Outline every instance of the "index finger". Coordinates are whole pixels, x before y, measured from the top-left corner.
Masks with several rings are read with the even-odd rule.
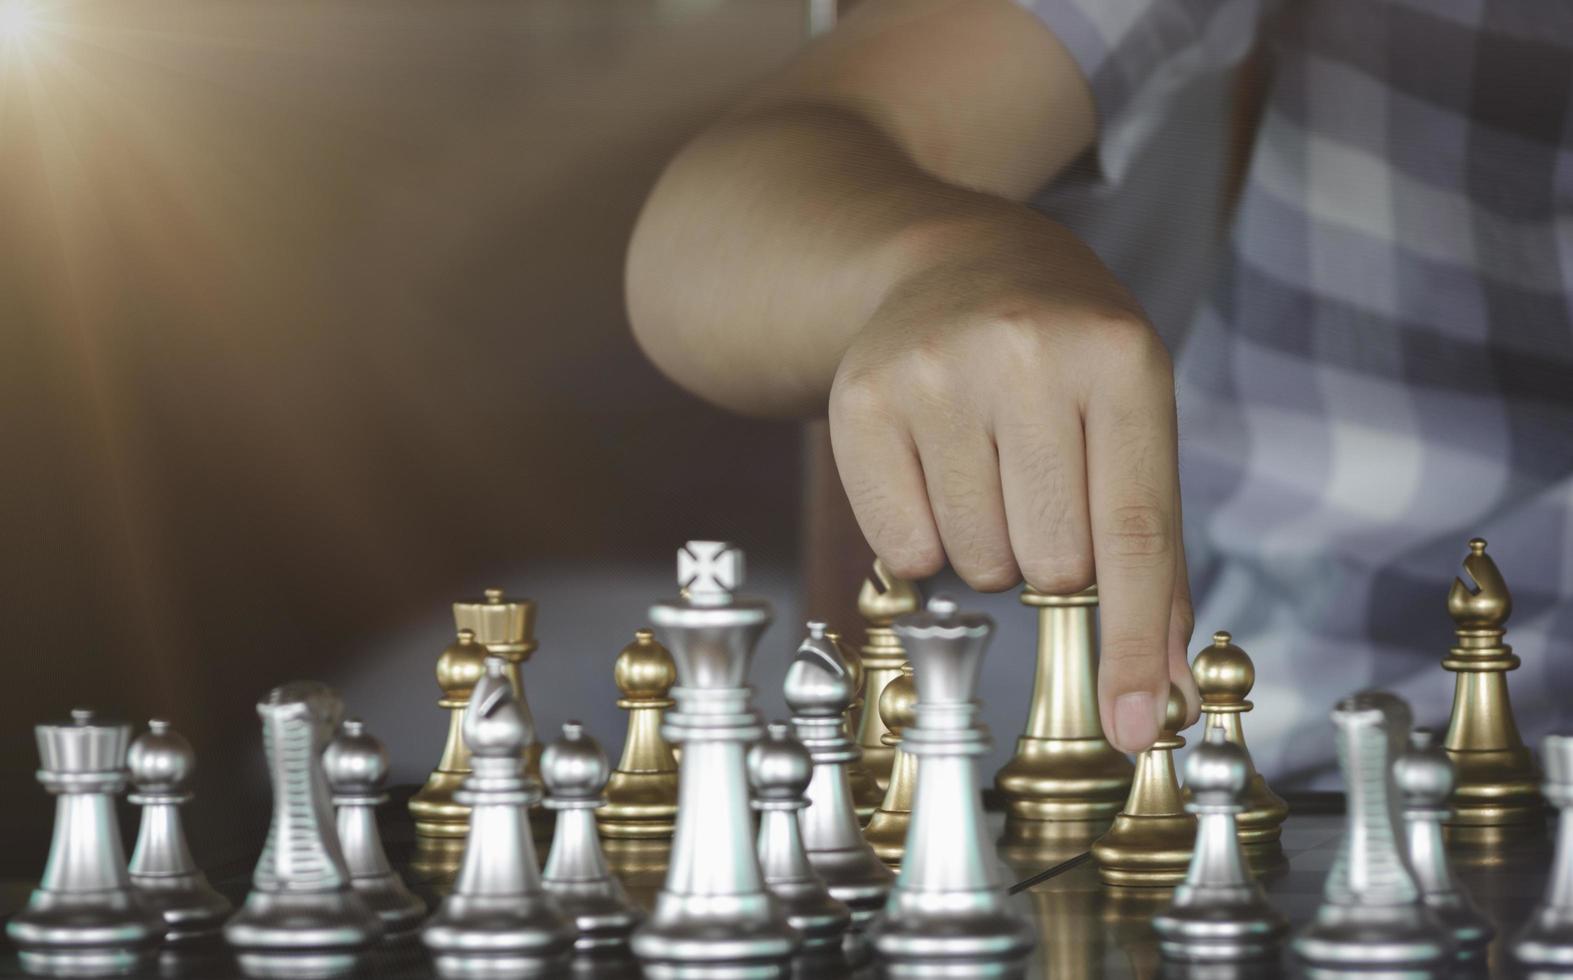
[[[1101,608],[1100,713],[1111,742],[1125,752],[1148,749],[1158,735],[1169,691],[1168,646],[1176,570],[1177,439],[1172,368],[1156,336],[1103,380],[1084,408],[1088,478],[1089,519]]]

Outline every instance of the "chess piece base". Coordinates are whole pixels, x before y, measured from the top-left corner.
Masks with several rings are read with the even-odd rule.
[[[844,904],[851,910],[854,926],[860,929],[874,919],[883,909],[894,878],[893,874],[884,864],[877,864],[867,859],[866,852],[844,851],[817,851],[810,858],[814,869],[833,898]]]
[[[1196,818],[1191,814],[1141,815],[1120,814],[1107,833],[1094,842],[1090,849],[1097,863],[1100,879],[1107,884],[1128,887],[1169,887],[1183,882],[1190,862],[1197,826]]]
[[[615,881],[571,882],[548,881],[545,886],[564,915],[574,923],[577,930],[575,952],[584,953],[626,947],[628,936],[643,917],[628,901]]]
[[[1452,950],[1443,931],[1433,917],[1420,906],[1370,907],[1355,906],[1338,910],[1334,916],[1325,912],[1297,935],[1293,942],[1294,952],[1310,966],[1336,970],[1380,969],[1385,970],[1434,969],[1450,957]]]
[[[202,874],[159,876],[132,875],[132,882],[143,901],[161,915],[166,926],[165,945],[184,945],[210,939],[220,932],[225,921],[234,910],[230,901],[213,889]]]
[[[418,928],[428,911],[425,903],[409,891],[397,874],[390,873],[373,877],[354,877],[351,882],[355,891],[382,922],[385,935],[391,939],[408,935]]]
[[[1007,823],[1110,820],[1120,812],[1128,794],[1134,771],[1133,763],[1101,738],[1046,739],[1019,737],[1015,756],[998,772],[995,785],[1006,798]]]
[[[1016,969],[1036,944],[1033,930],[1025,920],[1000,907],[997,894],[991,891],[978,893],[980,910],[956,909],[956,893],[946,893],[944,907],[926,908],[922,896],[892,892],[891,907],[901,906],[901,911],[875,921],[868,934],[875,949],[893,971],[900,967],[908,975],[921,968],[925,975],[983,977]]]
[[[1238,837],[1242,845],[1267,844],[1280,840],[1282,825],[1289,815],[1289,804],[1270,789],[1262,775],[1253,771],[1244,793],[1243,802],[1245,808],[1236,818]]]
[[[1537,917],[1532,919],[1514,939],[1511,948],[1513,958],[1525,967],[1540,968],[1561,972],[1573,969],[1573,921],[1560,921]]]
[[[573,947],[573,929],[558,910],[556,904],[542,893],[494,896],[451,895],[423,929],[420,936],[441,976],[448,978],[480,978],[549,975],[563,968]]]
[[[242,908],[224,926],[223,933],[248,977],[333,977],[348,974],[359,966],[367,950],[382,937],[381,923],[358,895],[347,889],[340,891],[293,894],[252,891]]]
[[[1179,907],[1172,907],[1152,919],[1152,925],[1160,938],[1160,947],[1166,957],[1188,963],[1219,963],[1258,960],[1274,956],[1287,927],[1286,920],[1247,894],[1242,901],[1212,901]]]
[[[1546,810],[1539,791],[1539,777],[1528,749],[1522,746],[1512,749],[1483,751],[1447,750],[1457,774],[1457,784],[1452,801],[1454,813],[1445,826],[1451,838],[1468,842],[1493,842],[1502,836],[1491,833],[1489,827],[1511,827],[1517,834],[1526,825],[1543,827]]]
[[[631,936],[630,945],[649,977],[709,977],[741,980],[778,977],[799,946],[799,934],[787,924],[774,900],[763,894],[737,897],[742,907],[727,909],[725,917],[706,920],[687,909],[679,917],[661,907],[667,895],[661,895],[651,919]]]
[[[6,931],[27,974],[66,977],[118,975],[135,972],[153,961],[165,925],[161,917],[144,902],[128,897],[106,901],[101,895],[93,895],[90,902],[40,889],[34,892],[26,908],[7,923]]]

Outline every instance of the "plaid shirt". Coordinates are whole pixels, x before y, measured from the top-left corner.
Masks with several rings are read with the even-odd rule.
[[[1115,185],[1177,91],[1200,74],[1228,70],[1260,39],[1271,58],[1271,87],[1219,282],[1176,354],[1185,514],[1199,637],[1228,628],[1256,660],[1258,681],[1247,731],[1260,767],[1288,782],[1335,783],[1329,708],[1335,698],[1366,685],[1388,688],[1410,700],[1418,723],[1446,726],[1454,678],[1437,663],[1453,640],[1444,600],[1471,536],[1485,536],[1516,600],[1508,636],[1524,663],[1509,679],[1518,723],[1528,743],[1573,719],[1573,174],[1573,6],[1562,0],[1294,0],[1277,5],[1246,0],[1024,0],[1069,48],[1090,82],[1100,115],[1099,165]]]

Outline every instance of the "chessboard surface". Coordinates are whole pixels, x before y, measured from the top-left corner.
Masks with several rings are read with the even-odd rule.
[[[1001,846],[1000,856],[1016,881],[1015,900],[1034,923],[1039,941],[1025,969],[1025,980],[1121,980],[1186,974],[1162,963],[1150,919],[1167,902],[1167,889],[1115,889],[1102,884],[1084,846],[1075,843],[1050,847]],[[1502,937],[1519,928],[1543,893],[1554,843],[1549,829],[1488,848],[1450,848],[1454,871],[1499,930],[1487,962],[1451,976],[1513,976]],[[1297,930],[1313,916],[1344,829],[1338,796],[1327,794],[1288,797],[1292,808],[1279,848],[1250,855],[1271,900]],[[440,879],[413,873],[408,866],[414,851],[413,829],[400,802],[383,810],[383,829],[389,855],[411,886],[435,907],[441,888]],[[619,854],[614,847],[608,855],[635,899],[648,906],[664,879],[664,850],[659,847]],[[379,951],[361,975],[392,980],[425,980],[436,977],[417,941]],[[243,975],[222,952],[168,958],[147,976],[188,977],[198,980],[238,980]],[[239,904],[249,887],[251,868],[237,864],[208,870],[215,886]],[[638,977],[637,966],[626,959],[576,965],[574,977]],[[8,917],[25,899],[31,883],[6,881],[0,891],[1,910]],[[1269,977],[1296,976],[1293,958],[1286,951],[1280,962],[1232,975]],[[10,949],[0,959],[0,977],[24,977]],[[877,976],[877,966],[839,973],[816,968],[813,977]],[[990,825],[997,833],[1003,825],[1003,814],[989,812]]]

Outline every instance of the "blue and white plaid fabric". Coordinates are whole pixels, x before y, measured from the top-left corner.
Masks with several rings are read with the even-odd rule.
[[[1573,722],[1573,60],[1573,5],[1557,0],[1025,0],[1068,47],[1091,83],[1102,123],[1098,151],[1104,179],[1116,182],[1176,91],[1199,73],[1227,70],[1261,39],[1272,66],[1268,98],[1220,280],[1176,355],[1187,544],[1197,602],[1198,639],[1229,628],[1258,663],[1249,734],[1260,767],[1286,781],[1326,785],[1336,780],[1326,711],[1336,696],[1376,684],[1409,698],[1421,723],[1446,724],[1453,680],[1437,663],[1453,639],[1444,599],[1472,535],[1484,536],[1515,595],[1508,637],[1524,664],[1508,678],[1521,731],[1532,745],[1549,729]]]

